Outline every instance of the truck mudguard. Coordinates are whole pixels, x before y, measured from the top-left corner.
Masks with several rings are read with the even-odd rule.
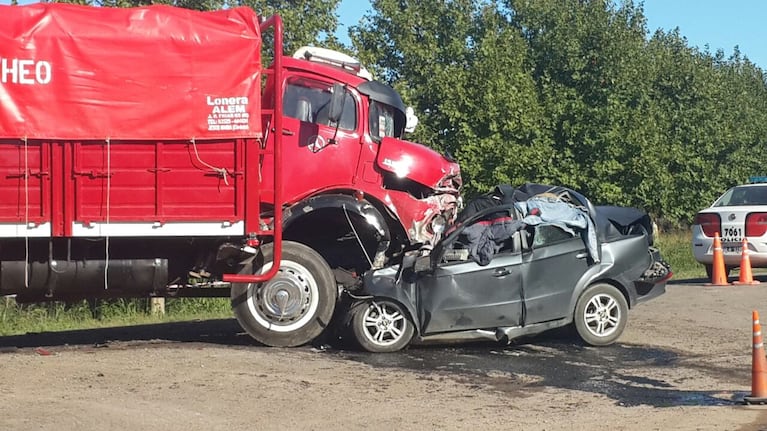
[[[65,4],[42,3],[22,6],[0,6],[0,139],[54,139],[71,140],[210,139],[261,137],[260,99],[261,71],[260,56],[261,40],[257,14],[250,9],[243,7],[211,12],[202,12],[166,6],[131,8],[88,7]]]
[[[373,227],[383,240],[388,242],[391,238],[389,228],[383,216],[378,209],[366,200],[359,200],[351,196],[340,194],[328,194],[311,197],[297,204],[285,211],[283,226],[286,229],[296,220],[305,214],[315,210],[331,208],[345,210],[363,217],[370,226]]]

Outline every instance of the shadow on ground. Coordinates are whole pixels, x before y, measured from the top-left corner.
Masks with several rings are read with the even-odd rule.
[[[579,345],[557,334],[537,338],[530,343],[506,346],[494,344],[477,344],[465,346],[423,346],[410,349],[395,355],[377,355],[355,352],[344,352],[341,356],[377,367],[392,367],[423,371],[425,378],[430,378],[433,371],[462,376],[462,382],[479,385],[488,385],[499,391],[517,396],[546,388],[559,388],[582,391],[606,396],[614,400],[617,405],[629,407],[643,405],[658,407],[691,406],[719,406],[740,403],[746,394],[732,389],[732,384],[724,384],[721,391],[691,391],[678,388],[693,374],[715,376],[717,380],[747,384],[750,380],[750,370],[733,370],[725,367],[699,365],[690,357],[667,349],[625,344],[598,348]],[[693,371],[684,373],[675,372],[682,367]]]
[[[53,332],[30,333],[22,335],[0,337],[0,350],[9,351],[18,348],[50,347],[80,345],[102,345],[117,341],[124,342],[159,340],[174,342],[200,342],[225,345],[251,345],[255,342],[243,333],[235,319],[219,319],[217,320],[192,321],[155,324]]]

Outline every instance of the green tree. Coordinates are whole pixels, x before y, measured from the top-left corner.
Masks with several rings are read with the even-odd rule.
[[[647,72],[644,51],[645,22],[640,9],[630,3],[617,6],[607,1],[552,0],[530,1],[509,1],[508,7],[514,11],[513,25],[521,32],[528,44],[530,64],[544,110],[546,127],[550,134],[557,157],[551,161],[555,171],[554,180],[583,191],[597,201],[619,204],[636,204],[634,190],[643,180],[643,173],[637,169],[637,161],[646,155],[643,147],[647,133],[642,119],[651,107],[644,76]]]
[[[525,66],[526,49],[524,40],[508,24],[508,14],[495,2],[478,2],[466,0],[446,1],[437,0],[415,1],[377,0],[372,2],[373,12],[365,16],[360,25],[351,29],[352,41],[364,63],[370,64],[378,77],[393,84],[418,111],[421,125],[414,139],[455,155],[461,163],[469,194],[486,190],[499,183],[517,183],[546,176],[548,171],[546,162],[551,156],[546,139],[541,134],[541,115],[536,98],[534,82]]]
[[[284,24],[284,32],[285,52],[291,54],[299,47],[307,45],[320,45],[337,48],[340,44],[334,35],[338,25],[338,17],[336,13],[340,0],[239,0],[239,1],[226,1],[226,7],[241,6],[249,6],[261,16],[266,17],[276,14],[280,15]]]
[[[674,173],[667,193],[660,194],[664,215],[673,220],[684,223],[691,221],[696,211],[711,201],[727,187],[745,181],[749,175],[759,173],[766,160],[763,152],[757,150],[765,141],[765,105],[767,98],[763,73],[746,59],[740,57],[738,49],[728,60],[721,51],[713,55],[688,47],[686,40],[675,31],[670,33],[657,32],[651,40],[649,47],[659,67],[653,85],[658,108],[655,117],[665,132],[664,152],[659,157],[667,163],[669,172]]]

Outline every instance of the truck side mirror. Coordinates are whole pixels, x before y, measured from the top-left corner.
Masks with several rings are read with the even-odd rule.
[[[329,106],[328,118],[331,123],[339,124],[339,123],[343,113],[343,108],[345,100],[345,85],[336,82],[333,86],[332,94]]]
[[[405,133],[413,133],[418,123],[418,117],[416,116],[413,108],[409,106],[406,109],[406,120]]]

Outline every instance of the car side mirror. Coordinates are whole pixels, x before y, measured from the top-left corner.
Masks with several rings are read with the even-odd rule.
[[[412,271],[418,258],[418,253],[411,251],[405,253],[402,258],[396,278],[398,284],[401,280],[404,273],[408,271]]]
[[[331,99],[329,103],[329,107],[328,118],[331,123],[338,124],[339,123],[343,113],[343,109],[345,101],[345,85],[338,83],[334,83],[333,87]]]
[[[427,271],[432,269],[431,260],[429,256],[421,256],[417,258],[413,267],[415,272],[420,272]]]
[[[402,279],[404,277],[410,277],[410,275],[425,271],[431,270],[430,256],[426,255],[426,256],[421,255],[420,251],[411,251],[404,254],[396,277],[398,284]]]
[[[414,252],[406,252],[403,257],[401,265],[402,268],[413,268],[419,257],[418,253]]]

